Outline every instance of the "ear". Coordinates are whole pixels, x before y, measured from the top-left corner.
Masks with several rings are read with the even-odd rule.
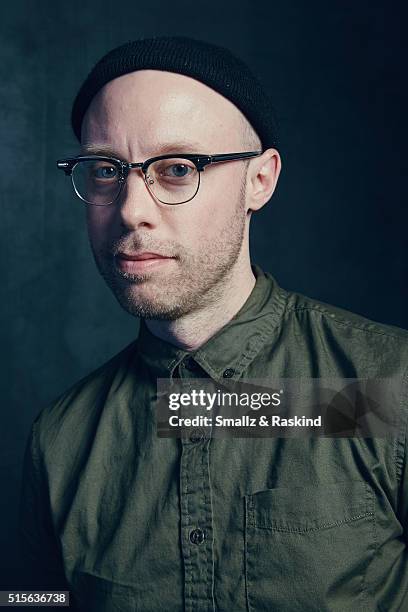
[[[255,211],[259,210],[271,197],[275,189],[281,169],[281,159],[279,153],[276,149],[271,148],[264,151],[262,155],[251,160],[248,168],[247,179],[247,206],[248,210]]]

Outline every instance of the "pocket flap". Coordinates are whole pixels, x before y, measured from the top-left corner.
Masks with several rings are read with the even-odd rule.
[[[329,528],[373,514],[373,492],[367,483],[359,481],[340,482],[305,486],[281,487],[261,491],[246,496],[248,524],[253,527],[285,531],[305,531]]]

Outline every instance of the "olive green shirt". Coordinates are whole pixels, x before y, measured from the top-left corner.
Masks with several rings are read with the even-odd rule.
[[[266,611],[271,612],[359,612],[408,610],[408,475],[406,470],[408,397],[408,331],[380,324],[347,311],[281,288],[273,277],[253,265],[256,283],[250,297],[234,318],[192,354],[152,335],[142,320],[138,338],[94,372],[82,379],[39,413],[32,426],[26,448],[20,510],[21,543],[28,584],[66,586],[80,611],[93,612],[210,612]],[[153,407],[157,378],[178,376],[221,379],[310,378],[333,377],[352,378],[401,377],[398,435],[391,438],[334,437],[205,438],[198,435],[183,439],[158,437]]]

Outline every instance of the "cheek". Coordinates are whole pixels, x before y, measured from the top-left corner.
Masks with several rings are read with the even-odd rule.
[[[183,231],[188,242],[194,249],[200,243],[211,243],[211,238],[216,238],[232,227],[235,216],[239,213],[237,206],[240,199],[242,176],[232,172],[226,179],[225,175],[217,176],[214,172],[212,177],[209,172],[200,185],[200,191],[195,200],[191,201],[191,208],[185,210],[185,217],[182,223]]]
[[[216,238],[225,226],[229,223],[229,219],[225,203],[221,201],[216,194],[210,198],[207,193],[205,198],[198,198],[190,203],[190,206],[181,211],[173,228],[177,241],[182,244],[190,250],[197,252],[204,246],[208,249],[208,243],[211,245],[212,238]]]
[[[203,179],[201,187],[202,188],[201,197],[199,201],[201,217],[201,229],[206,234],[210,233],[216,234],[232,221],[237,209],[237,204],[240,198],[240,188],[242,180],[242,176],[236,172],[225,172],[226,168],[214,168]]]

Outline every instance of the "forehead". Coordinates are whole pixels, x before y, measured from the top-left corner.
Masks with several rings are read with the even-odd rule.
[[[85,115],[82,126],[82,145],[99,143],[120,147],[136,149],[142,154],[156,153],[157,145],[163,142],[182,142],[201,143],[200,149],[214,152],[230,150],[240,146],[243,115],[234,104],[217,92],[200,82],[187,76],[164,71],[150,70],[143,70],[124,75],[111,81],[104,86],[93,99]]]

